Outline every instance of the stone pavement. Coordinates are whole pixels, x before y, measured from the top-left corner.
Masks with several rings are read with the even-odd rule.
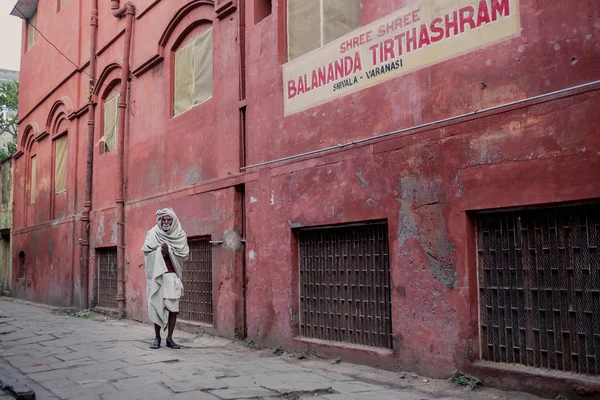
[[[403,374],[343,363],[335,364],[321,359],[298,360],[293,355],[275,356],[272,351],[255,351],[247,348],[241,343],[205,335],[199,336],[177,331],[174,338],[186,347],[181,350],[168,349],[150,350],[148,347],[153,337],[153,329],[148,325],[126,320],[112,320],[100,315],[90,320],[60,315],[48,307],[2,297],[0,301],[0,368],[36,391],[37,400],[56,399],[113,399],[117,400],[190,399],[317,399],[340,400],[364,399],[401,400],[441,399],[539,399],[532,395],[484,388],[472,391],[457,387],[446,381],[426,380],[413,374]]]

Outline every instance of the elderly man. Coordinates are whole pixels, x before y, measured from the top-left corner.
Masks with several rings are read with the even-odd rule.
[[[161,341],[160,329],[168,329],[168,334],[166,340],[166,346],[175,349],[182,348],[174,342],[172,337],[179,309],[179,299],[183,296],[182,273],[182,265],[187,259],[189,252],[186,233],[184,232],[176,215],[170,207],[156,212],[157,225],[148,232],[142,250],[144,254],[146,269],[148,309],[150,320],[154,323],[155,331],[155,338],[150,349],[160,349]]]

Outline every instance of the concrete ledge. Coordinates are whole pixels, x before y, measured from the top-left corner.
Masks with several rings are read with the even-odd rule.
[[[90,309],[95,313],[103,315],[111,318],[118,319],[118,312],[116,309],[98,306],[94,307]]]
[[[391,350],[380,348],[367,346],[351,344],[351,343],[329,341],[298,336],[294,338],[294,342],[303,343],[307,345],[314,345],[321,346],[325,348],[343,350],[356,350],[360,351],[380,357],[390,356],[393,355],[393,351]]]
[[[506,390],[512,390],[523,391],[543,397],[556,399],[557,395],[562,394],[571,400],[578,399],[600,399],[600,377],[591,376],[551,370],[541,369],[512,364],[507,364],[482,361],[477,361],[467,368],[467,372],[484,380],[486,386],[491,386]]]
[[[0,370],[0,388],[5,391],[16,397],[17,400],[35,400],[36,396],[34,391],[26,385],[18,380],[9,375],[6,371]]]
[[[314,354],[319,357],[329,359],[338,358],[342,361],[356,364],[367,365],[377,368],[388,369],[394,369],[397,354],[391,349],[380,348],[337,342],[327,341],[299,336],[294,338],[289,345],[292,350],[301,351],[308,350],[308,352]]]
[[[219,336],[214,326],[210,324],[192,321],[178,319],[176,324],[176,328],[188,333],[197,334],[206,334],[214,336]],[[226,336],[220,335],[224,338]],[[227,339],[232,339],[231,337]]]

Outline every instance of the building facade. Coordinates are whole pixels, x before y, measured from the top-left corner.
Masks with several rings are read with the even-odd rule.
[[[12,205],[13,201],[12,194],[13,177],[12,172],[12,157],[0,162],[0,192],[1,196],[0,207],[0,294],[11,296],[12,278],[12,249],[11,244],[12,240]]]
[[[12,159],[10,158],[0,161],[0,184],[1,188],[0,217],[0,293],[4,295],[11,295],[12,277],[12,254],[11,245],[12,213]],[[16,131],[16,124],[14,124],[14,131],[7,131],[0,132],[0,149],[9,150],[8,144],[15,145]],[[10,84],[19,81],[19,72],[10,70],[0,69],[0,84]],[[6,122],[15,120],[17,114],[16,111],[4,105],[0,107],[0,118]],[[0,97],[4,95],[0,89]]]
[[[191,254],[183,281],[186,289],[181,318],[201,330],[227,337],[247,337],[264,345],[314,351],[348,360],[446,377],[455,367],[494,371],[514,362],[536,373],[543,368],[579,373],[579,377],[600,374],[600,292],[598,247],[600,239],[600,114],[600,52],[599,5],[596,0],[556,1],[551,7],[535,0],[355,0],[333,1],[210,0],[60,1],[41,2],[21,0],[12,13],[24,18],[21,79],[19,151],[14,161],[13,295],[54,305],[111,308],[136,320],[147,321],[142,243],[158,208],[174,207],[189,238]],[[40,32],[61,49],[62,55],[40,36]]]

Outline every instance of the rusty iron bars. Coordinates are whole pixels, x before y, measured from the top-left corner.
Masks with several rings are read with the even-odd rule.
[[[389,256],[387,229],[387,224],[367,224],[350,226],[300,230],[298,234],[299,248],[300,318],[300,333],[303,337],[382,348],[392,348],[391,303]]]
[[[98,306],[114,309],[117,309],[117,252],[116,248],[109,248],[105,249],[97,249],[98,271]]]
[[[600,205],[586,205],[477,215],[477,241],[480,307],[481,358],[493,362],[522,364],[526,366],[593,375],[600,375],[600,288],[598,247],[600,243]]]
[[[209,239],[189,240],[189,259],[185,264],[183,270],[183,277],[184,295],[180,302],[180,317],[182,320],[212,324],[213,322],[212,273],[212,246]]]

